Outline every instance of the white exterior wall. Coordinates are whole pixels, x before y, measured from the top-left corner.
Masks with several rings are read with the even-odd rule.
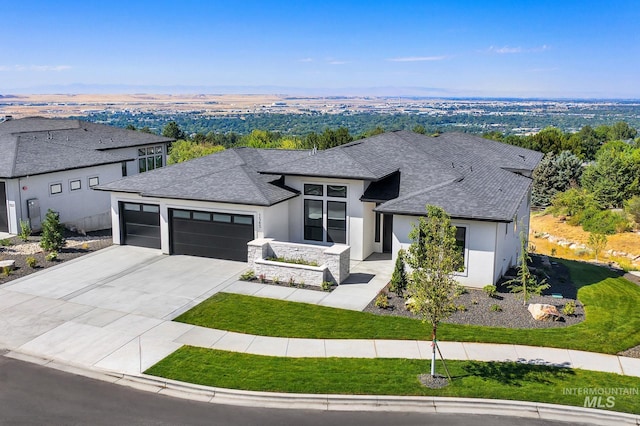
[[[168,199],[149,197],[143,197],[136,194],[118,193],[113,192],[111,196],[111,209],[113,240],[114,244],[122,244],[120,227],[119,202],[128,202],[158,205],[160,209],[161,251],[166,254],[170,254],[169,220],[168,209],[197,210],[211,212],[219,212],[252,215],[254,219],[254,239],[265,237],[265,228],[275,229],[287,221],[282,219],[282,212],[287,210],[286,203],[282,203],[284,207],[277,205],[269,207],[263,207],[235,204],[217,203],[200,201]]]
[[[517,265],[521,248],[520,241],[520,234],[523,230],[528,240],[528,233],[530,217],[530,191],[528,196],[523,199],[519,207],[517,215],[512,222],[505,224],[504,223],[498,224],[498,228],[496,232],[496,259],[494,271],[494,281],[497,281],[509,268]]]
[[[319,241],[304,241],[304,196],[303,191],[305,183],[341,185],[347,186],[347,199],[341,199],[347,202],[347,237],[346,242],[351,248],[351,259],[362,260],[372,253],[372,243],[367,242],[365,234],[370,233],[373,242],[373,228],[368,223],[365,219],[364,203],[359,200],[364,192],[364,181],[355,180],[320,178],[292,176],[285,176],[286,185],[300,191],[301,195],[289,200],[289,241],[300,243],[323,244]],[[339,197],[331,200],[340,201]]]
[[[466,227],[465,266],[465,272],[455,274],[456,278],[460,284],[470,287],[482,288],[486,285],[495,283],[494,276],[494,264],[496,241],[496,231],[500,224],[495,222],[470,221],[466,220],[452,220],[452,225]],[[400,248],[407,249],[411,242],[408,236],[412,228],[412,223],[417,223],[418,217],[412,216],[394,215],[393,226],[393,247],[392,252],[394,261]]]
[[[289,241],[289,206],[290,200],[289,200],[264,209],[264,213],[262,219],[262,227],[263,229],[262,234],[266,237],[281,241]]]
[[[375,252],[382,252],[382,215],[380,219],[381,223],[380,229],[381,233],[379,243],[375,243],[375,212],[372,210],[376,207],[375,203],[361,203],[363,208],[363,259]]]
[[[11,233],[19,233],[19,219],[28,219],[27,200],[36,198],[39,202],[41,220],[44,220],[47,210],[50,209],[59,213],[61,222],[70,228],[75,228],[81,231],[88,231],[109,228],[111,224],[109,213],[109,194],[89,188],[89,177],[98,177],[101,185],[121,178],[121,163],[96,166],[7,180],[7,196],[9,208],[10,228]],[[50,185],[60,183],[62,187],[62,193],[50,195]],[[82,189],[70,191],[70,183],[74,180],[80,180]]]

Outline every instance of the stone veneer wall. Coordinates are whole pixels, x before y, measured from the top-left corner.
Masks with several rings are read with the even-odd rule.
[[[324,246],[282,242],[268,238],[252,240],[248,244],[248,260],[249,266],[257,276],[263,275],[270,280],[277,278],[281,281],[286,282],[292,277],[296,283],[304,282],[306,284],[319,286],[324,281],[334,282],[340,284],[349,276],[350,256],[350,247],[345,245]],[[269,257],[282,257],[292,259],[302,259],[316,262],[319,266],[311,266],[265,260]]]

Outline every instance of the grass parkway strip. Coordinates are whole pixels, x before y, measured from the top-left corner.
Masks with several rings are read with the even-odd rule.
[[[574,285],[578,288],[578,298],[585,305],[586,319],[582,323],[568,327],[545,329],[514,329],[441,323],[439,329],[439,338],[444,341],[475,342],[513,344],[550,347],[614,354],[640,344],[640,287],[604,268],[578,262],[557,259],[569,268]],[[384,316],[299,303],[232,294],[219,293],[175,319],[177,321],[207,327],[249,334],[278,337],[330,339],[376,339],[429,340],[429,330],[421,321],[408,318]]]
[[[584,407],[586,396],[583,389],[593,389],[607,391],[607,395],[600,395],[601,408],[636,414],[640,413],[637,393],[640,388],[640,379],[616,374],[564,368],[505,362],[446,361],[453,380],[446,388],[432,389],[422,386],[417,376],[429,371],[429,360],[336,358],[292,358],[261,356],[184,346],[145,372],[151,375],[208,386],[257,391],[296,393],[374,395],[411,395],[500,399],[543,402]],[[443,365],[438,365],[438,371],[444,372]],[[609,393],[618,388],[616,396]]]

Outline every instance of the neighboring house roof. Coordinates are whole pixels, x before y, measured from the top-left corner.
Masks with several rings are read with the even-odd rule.
[[[283,185],[281,178],[258,173],[256,169],[290,161],[295,161],[308,156],[308,151],[292,150],[273,150],[241,147],[230,149],[217,153],[119,180],[95,188],[100,190],[137,193],[143,196],[165,198],[211,201],[226,203],[268,206],[281,202],[298,195],[298,191]]]
[[[174,139],[151,134],[71,119],[52,119],[33,117],[0,122],[0,178],[13,178],[47,173],[132,160],[131,156],[109,151],[115,149],[170,142]]]
[[[466,134],[452,133],[431,137],[404,131],[386,133],[322,151],[297,151],[236,148],[120,180],[98,187],[103,190],[136,193],[146,196],[268,206],[296,196],[298,192],[282,185],[282,180],[274,176],[292,175],[363,180],[371,182],[360,200],[379,203],[375,211],[390,214],[422,215],[427,204],[440,205],[453,217],[508,222],[514,217],[531,184],[531,179],[518,173],[530,174],[542,158],[541,153]]]

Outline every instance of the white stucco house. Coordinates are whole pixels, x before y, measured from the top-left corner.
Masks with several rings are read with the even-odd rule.
[[[0,232],[20,233],[20,220],[28,220],[34,230],[39,230],[41,221],[49,208],[57,212],[62,223],[73,230],[86,231],[111,228],[110,195],[92,189],[98,185],[166,165],[166,154],[168,145],[173,139],[115,127],[69,119],[51,119],[35,117],[19,119],[4,119],[0,124]]]
[[[111,192],[111,208],[114,243],[155,247],[168,254],[184,254],[247,261],[247,242],[259,238],[272,238],[280,241],[329,246],[336,244],[349,245],[351,259],[363,260],[373,253],[389,252],[396,256],[398,249],[409,246],[408,234],[417,217],[424,214],[426,204],[440,205],[448,212],[457,228],[457,240],[464,249],[464,270],[457,275],[463,285],[481,287],[497,281],[517,260],[520,229],[528,227],[532,173],[542,157],[541,153],[465,134],[454,133],[431,137],[404,131],[379,135],[322,151],[302,151],[237,148],[101,185],[95,189]]]

